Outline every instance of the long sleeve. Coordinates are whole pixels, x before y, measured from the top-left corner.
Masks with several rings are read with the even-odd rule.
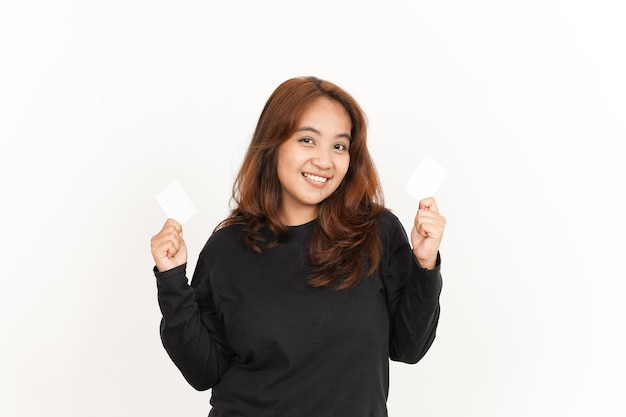
[[[434,341],[440,313],[439,297],[442,289],[442,278],[440,272],[440,256],[438,255],[436,267],[431,270],[424,269],[418,263],[413,254],[406,232],[395,215],[390,215],[386,221],[385,234],[386,241],[382,277],[385,288],[391,325],[390,344],[390,358],[395,361],[410,363],[416,363],[426,354]]]
[[[154,270],[157,280],[158,300],[162,315],[160,327],[161,340],[168,354],[190,385],[199,390],[205,390],[213,387],[230,364],[231,352],[225,340],[223,326],[218,318],[212,297],[210,281],[204,265],[199,259],[192,281],[192,286],[188,285],[185,265],[160,273]]]

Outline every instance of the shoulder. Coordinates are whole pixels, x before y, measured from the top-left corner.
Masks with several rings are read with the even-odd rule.
[[[245,246],[242,237],[243,226],[238,224],[234,224],[215,230],[208,239],[202,250],[201,255],[205,254],[209,254],[213,255],[223,253],[233,253],[231,252]]]
[[[383,212],[382,212],[377,219],[377,224],[381,235],[385,235],[390,236],[400,231],[404,232],[404,229],[400,220],[389,208],[385,208]]]
[[[397,215],[387,208],[386,208],[377,219],[377,223],[381,248],[383,252],[383,258],[388,257],[397,252],[400,251],[410,250],[410,245],[407,233],[403,225]]]
[[[384,208],[377,220],[378,220],[379,224],[381,223],[386,224],[392,223],[399,222],[399,220],[397,216],[393,213],[391,209],[387,208]]]

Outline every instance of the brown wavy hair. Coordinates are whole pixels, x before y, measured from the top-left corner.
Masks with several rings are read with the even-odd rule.
[[[384,211],[383,197],[377,172],[366,145],[366,117],[360,106],[353,97],[333,83],[314,77],[299,77],[287,80],[277,87],[267,101],[262,111],[245,157],[233,186],[231,202],[233,207],[228,217],[217,226],[215,230],[234,224],[243,224],[243,238],[246,244],[259,253],[289,239],[289,229],[280,220],[282,189],[277,172],[277,156],[279,146],[293,134],[301,116],[308,106],[318,98],[325,97],[343,105],[352,121],[349,168],[342,182],[335,192],[318,205],[318,219],[309,243],[309,252],[314,271],[308,279],[309,284],[315,287],[329,286],[338,289],[353,287],[363,276],[372,274],[378,265],[381,251],[376,219]]]

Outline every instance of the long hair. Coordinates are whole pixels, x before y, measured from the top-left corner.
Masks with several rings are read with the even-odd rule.
[[[366,118],[360,106],[353,97],[333,83],[313,77],[291,78],[279,85],[269,98],[262,111],[245,157],[232,189],[232,209],[228,217],[217,226],[215,230],[234,224],[243,224],[243,238],[246,244],[259,253],[289,239],[289,230],[280,220],[282,190],[277,171],[277,156],[279,146],[293,134],[301,116],[308,106],[318,98],[325,97],[341,104],[346,110],[351,120],[351,135],[349,168],[341,184],[328,198],[318,204],[318,219],[309,243],[309,253],[314,272],[308,279],[309,284],[315,287],[328,286],[338,289],[353,287],[363,276],[372,274],[378,265],[381,250],[376,220],[384,208],[383,197],[377,172],[366,145]]]

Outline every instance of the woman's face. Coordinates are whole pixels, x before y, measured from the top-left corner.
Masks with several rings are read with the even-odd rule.
[[[350,145],[351,120],[345,108],[337,102],[326,98],[318,98],[308,106],[297,123],[295,132],[279,146],[278,153],[277,171],[282,190],[281,211],[281,220],[287,225],[298,225],[303,224],[317,217],[317,205],[329,196],[338,188],[346,174],[350,163],[349,149]]]

